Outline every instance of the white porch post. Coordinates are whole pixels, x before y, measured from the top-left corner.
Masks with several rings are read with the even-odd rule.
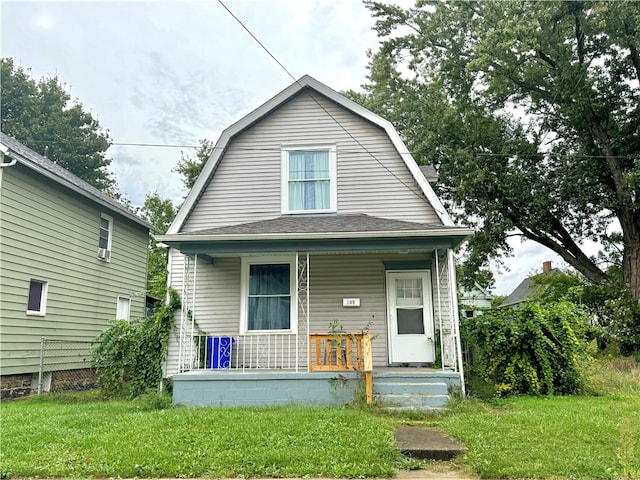
[[[449,281],[452,300],[451,317],[452,325],[452,329],[455,340],[456,357],[460,376],[461,386],[461,390],[464,397],[466,393],[465,390],[464,375],[462,359],[461,341],[460,337],[458,305],[457,288],[455,264],[454,254],[452,249],[448,249]]]
[[[181,306],[179,336],[178,355],[178,373],[193,369],[194,359],[194,353],[193,336],[195,329],[195,306],[197,263],[197,254],[193,259],[188,255],[184,255],[183,268],[183,279],[181,293]],[[191,315],[191,321],[189,326],[189,315]]]
[[[438,310],[438,315],[440,344],[440,348],[441,368],[443,372],[445,369],[444,360],[445,356],[444,349],[444,340],[443,331],[442,312],[441,289],[441,283],[439,261],[439,253],[437,249],[435,249],[434,252],[436,273],[436,277]]]
[[[297,293],[298,309],[306,323],[306,336],[303,340],[306,347],[304,351],[308,351],[308,345],[310,329],[309,288],[309,252],[302,253],[296,252],[296,279]],[[298,327],[296,330],[296,352],[295,371],[298,372],[299,368],[300,340],[300,327],[301,325],[300,318],[298,318]],[[307,371],[309,371],[309,365],[307,365]]]
[[[198,261],[198,255],[194,254],[194,259],[192,291],[191,312],[191,325],[189,343],[190,347],[189,352],[190,352],[189,359],[189,369],[192,370],[194,366],[194,356],[195,352],[194,341],[195,326],[196,306],[197,267]]]

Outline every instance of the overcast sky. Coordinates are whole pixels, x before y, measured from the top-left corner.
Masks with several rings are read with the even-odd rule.
[[[147,193],[154,191],[179,203],[185,195],[179,175],[171,170],[180,159],[181,151],[192,155],[199,139],[217,140],[221,131],[289,85],[293,80],[249,35],[217,1],[154,1],[150,2],[116,1],[1,1],[1,55],[14,58],[15,64],[31,69],[34,78],[55,74],[69,86],[71,94],[109,130],[114,144],[108,152],[122,192],[136,205],[141,205]],[[369,13],[360,0],[226,0],[225,4],[296,78],[308,74],[336,90],[357,89],[365,82],[368,49],[375,49],[378,43]],[[517,257],[508,262],[510,271],[497,275],[496,294],[507,294],[546,259],[559,264],[559,258],[538,245],[516,243]],[[182,147],[125,146],[124,144],[182,145]]]

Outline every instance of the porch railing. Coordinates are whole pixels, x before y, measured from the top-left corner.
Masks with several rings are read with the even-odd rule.
[[[369,405],[372,401],[372,358],[370,333],[346,334],[309,334],[309,360],[308,358],[309,371],[363,371],[365,375],[366,398]]]
[[[248,370],[260,369],[283,370],[292,370],[297,371],[299,367],[299,349],[297,344],[298,338],[295,334],[238,334],[229,336],[213,336],[203,335],[195,336],[193,340],[196,353],[191,369],[219,369]]]
[[[233,363],[233,367],[241,370],[250,369],[297,370],[299,369],[297,341],[298,337],[294,334],[245,334],[237,336],[238,340]]]

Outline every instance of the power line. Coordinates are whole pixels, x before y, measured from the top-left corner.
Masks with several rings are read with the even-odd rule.
[[[610,156],[585,154],[556,154],[552,152],[543,152],[520,154],[480,152],[469,152],[475,157],[516,158],[533,157],[542,158],[551,157],[569,159],[602,159],[613,158],[627,160],[637,159],[638,155],[614,155]],[[147,148],[190,148],[197,149],[202,145],[176,144],[146,143],[136,142],[111,142],[110,146],[127,146]],[[62,144],[82,144],[83,140],[33,140],[32,143],[49,145]],[[238,151],[265,152],[280,152],[282,148],[278,147],[269,148],[263,147],[236,147]],[[374,154],[384,154],[384,151],[371,150],[359,144],[363,150],[341,149],[341,152],[351,154],[364,152],[374,156]],[[214,146],[210,147],[212,151],[225,149],[223,147]],[[411,152],[399,152],[400,155],[411,155]]]
[[[423,193],[418,192],[412,187],[408,185],[384,164],[355,137],[349,132],[347,128],[338,121],[314,96],[310,94],[310,98],[354,141],[372,158],[391,175],[411,192],[423,201]],[[303,88],[299,81],[288,70],[268,49],[244,24],[241,20],[228,9],[222,0],[217,0],[225,9],[250,35],[266,52],[287,74],[299,87]],[[435,209],[435,206],[431,206]]]

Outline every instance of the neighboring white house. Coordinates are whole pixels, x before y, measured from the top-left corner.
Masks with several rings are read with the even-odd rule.
[[[312,359],[309,335],[330,332],[330,325],[346,332],[368,331],[377,338],[372,345],[373,367],[439,366],[461,381],[456,283],[453,251],[473,231],[455,226],[434,192],[391,124],[307,75],[225,130],[167,234],[157,239],[169,246],[169,284],[181,294],[183,307],[178,319],[179,333],[171,339],[166,374],[193,373],[173,376],[179,390],[179,380],[193,380],[205,361],[197,345],[204,337],[227,340],[230,347],[223,365],[232,371],[308,373]],[[235,404],[222,399],[212,400],[191,384],[193,397],[183,403]],[[221,344],[206,344],[220,354]],[[240,402],[253,402],[248,391]],[[208,371],[211,375],[230,372]],[[291,396],[290,401],[305,401]]]
[[[460,291],[461,314],[462,318],[474,318],[482,313],[482,309],[491,307],[491,301],[493,297],[488,291],[476,283],[472,289],[462,288]]]

